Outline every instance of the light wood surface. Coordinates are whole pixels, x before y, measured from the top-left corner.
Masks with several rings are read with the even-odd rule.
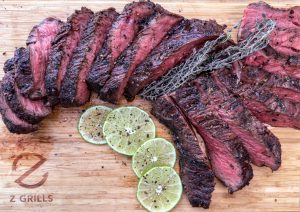
[[[39,131],[29,135],[15,135],[8,132],[1,121],[0,124],[0,211],[126,211],[143,210],[136,198],[137,179],[132,171],[130,158],[115,153],[107,146],[96,146],[85,143],[80,137],[76,129],[77,121],[82,110],[90,105],[102,103],[94,97],[91,103],[81,108],[64,109],[59,107],[55,109],[54,113],[42,123]],[[226,190],[218,181],[212,199],[212,203],[209,211],[300,211],[300,131],[289,129],[272,128],[273,132],[278,136],[282,145],[282,165],[279,171],[272,173],[269,169],[254,167],[254,177],[249,186],[231,195]],[[1,70],[5,60],[12,57],[15,47],[24,46],[28,34],[33,26],[48,16],[56,16],[64,20],[76,9],[86,6],[95,11],[114,6],[119,12],[128,1],[74,1],[42,1],[26,0],[22,1],[6,0],[0,0],[0,66]],[[188,18],[215,19],[222,24],[232,25],[240,19],[244,8],[250,1],[200,0],[175,1],[166,0],[164,1],[155,1],[171,11],[179,13]],[[43,186],[35,188],[25,188],[14,182],[40,160],[37,156],[32,155],[33,152],[42,155],[45,160],[43,164],[21,182],[28,184],[34,184],[43,179],[43,175],[47,172],[48,176]],[[204,211],[204,209],[192,208],[184,195],[175,211]],[[267,1],[277,7],[286,7],[300,4],[300,0],[288,1],[279,1]],[[157,136],[171,139],[167,129],[155,120],[157,128]],[[131,104],[139,106],[149,112],[150,108],[149,103],[139,99]],[[16,170],[12,170],[14,161],[18,161]],[[30,195],[36,195],[31,201],[30,199]],[[46,202],[36,202],[43,200],[43,195]],[[30,154],[19,159],[24,154]],[[4,74],[0,72],[1,79]],[[23,202],[26,196],[27,201]]]

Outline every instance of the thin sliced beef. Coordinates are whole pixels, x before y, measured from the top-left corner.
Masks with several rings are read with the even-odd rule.
[[[37,130],[38,128],[38,126],[37,125],[33,125],[26,122],[17,117],[16,115],[10,108],[7,104],[4,96],[3,95],[2,91],[0,89],[0,112],[2,116],[2,119],[7,128],[11,133],[24,134],[33,132]],[[0,86],[1,88],[1,84],[0,82]]]
[[[74,50],[72,59],[69,64],[62,82],[60,96],[60,101],[63,106],[79,106],[85,104],[89,100],[90,92],[88,89],[86,82],[86,78],[94,60],[96,56],[99,52],[105,40],[107,34],[113,23],[119,14],[113,8],[109,8],[109,9],[101,11],[97,13],[91,18],[83,32],[83,33],[78,45]]]
[[[144,29],[137,36],[137,37],[129,47],[124,51],[116,62],[115,66],[112,70],[109,78],[105,85],[100,92],[100,97],[105,100],[113,103],[117,103],[121,97],[124,91],[129,78],[137,66],[145,59],[152,49],[156,47],[175,24],[182,20],[181,16],[173,14],[165,10],[159,6],[157,6],[157,11],[153,18],[149,22]]]
[[[154,14],[156,6],[155,4],[149,1],[141,1],[137,2],[134,2],[126,5],[123,11],[113,25],[110,31],[104,46],[101,51],[98,55],[95,62],[92,67],[87,79],[89,86],[94,92],[99,92],[109,78],[111,70],[114,66],[118,58],[121,54],[131,43],[150,17]]]
[[[238,76],[229,69],[225,69],[217,71],[213,74],[216,82],[220,85],[219,88],[226,89],[231,92],[242,97],[245,105],[260,121],[271,125],[277,127],[290,127],[300,129],[300,103],[284,98],[279,97],[267,89],[263,87],[241,82]]]
[[[40,99],[46,96],[45,85],[44,80],[46,69],[48,62],[50,49],[51,47],[51,43],[55,37],[62,26],[63,22],[55,18],[50,17],[45,19],[38,25],[34,26],[30,33],[26,43],[30,54],[30,71],[27,72],[28,76],[26,76],[27,80],[33,80],[29,82],[24,81],[25,84],[19,84],[19,88],[23,94],[32,99]],[[27,89],[23,90],[25,86]]]
[[[247,152],[243,146],[241,140],[232,130],[228,124],[216,115],[215,111],[206,106],[208,103],[206,99],[204,102],[199,93],[199,90],[195,87],[183,87],[185,88],[178,89],[173,97],[178,105],[182,110],[203,138],[205,142],[210,160],[215,176],[226,186],[227,186],[230,193],[234,192],[248,185],[253,176],[252,168],[249,162],[249,157]]]
[[[288,56],[288,57],[280,55],[270,48],[266,48],[266,49],[258,51],[249,56],[244,60],[244,64],[247,65],[259,68],[268,72],[279,75],[294,77],[300,79],[300,56],[298,57],[292,56]]]
[[[142,64],[138,66],[129,79],[125,94],[126,98],[129,100],[133,100],[136,95],[146,86],[155,80],[159,78],[168,72],[172,68],[186,58],[191,54],[193,49],[201,47],[206,41],[214,39],[220,35],[225,27],[219,25],[214,21],[205,21],[193,19],[194,20],[185,20],[181,22],[179,27],[170,35],[165,38],[150,54]]]
[[[262,86],[266,89],[279,96],[279,97],[288,99],[292,101],[300,102],[300,79],[288,76],[284,76],[277,74],[272,74],[256,67],[246,66],[241,73],[241,80],[244,82],[257,85],[258,86]]]
[[[274,8],[264,2],[255,3],[249,4],[245,10],[244,9],[244,14],[238,34],[239,40],[243,40],[247,38],[251,32],[255,31],[256,24],[260,21],[265,17],[276,21],[276,27],[274,31],[270,34],[269,39],[269,45],[277,52],[283,55],[288,56],[292,55],[296,56],[300,56],[300,7],[293,7],[288,9],[284,9]]]
[[[80,9],[82,10],[77,10],[68,18],[67,23],[63,25],[59,32],[52,43],[52,47],[50,52],[49,61],[46,72],[45,81],[46,91],[50,105],[56,105],[59,101],[59,93],[61,88],[61,84],[66,72],[67,67],[73,55],[73,53],[79,42],[85,28],[88,22],[93,15],[92,11],[84,7]]]
[[[208,208],[211,201],[212,193],[214,189],[214,175],[210,167],[207,157],[204,143],[201,137],[195,132],[193,128],[188,122],[180,110],[171,98],[165,95],[159,98],[153,105],[152,113],[164,124],[171,129],[176,145],[178,151],[180,155],[179,156],[180,174],[185,192],[190,202],[193,207],[199,207]]]
[[[15,82],[14,72],[12,71],[10,72],[5,74],[1,84],[1,88],[2,92],[7,104],[11,109],[16,116],[21,119],[29,123],[33,124],[37,124],[51,112],[51,108],[45,106],[44,101],[42,100],[31,100],[28,98],[22,95]]]
[[[267,166],[276,171],[280,167],[281,161],[281,151],[280,144],[277,137],[275,136],[259,121],[252,114],[244,105],[242,99],[239,98],[221,90],[210,75],[202,75],[196,79],[193,83],[201,94],[201,99],[208,99],[210,104],[206,106],[215,111],[219,118],[226,122],[234,133],[239,137],[248,153],[252,163],[258,166]]]

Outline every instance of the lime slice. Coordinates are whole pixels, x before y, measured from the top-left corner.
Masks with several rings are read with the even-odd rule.
[[[127,155],[133,155],[140,146],[146,141],[155,137],[155,126],[153,122],[147,113],[140,109],[136,107],[121,107],[114,110],[108,115],[103,127],[103,132],[107,141],[111,148],[120,153]]]
[[[155,167],[147,172],[140,180],[138,186],[137,197],[139,201],[147,210],[152,211],[169,211],[176,206],[180,199],[182,194],[182,186],[180,178],[173,168],[169,167]]]
[[[78,123],[78,129],[80,134],[84,140],[90,143],[98,145],[100,144],[104,144],[107,142],[106,141],[103,134],[103,128],[102,128],[107,116],[112,110],[113,109],[103,106],[93,106],[86,110],[81,116]]]
[[[166,140],[162,138],[157,138],[149,140],[142,145],[133,156],[132,165],[133,169],[135,173],[139,178],[145,173],[154,167],[165,166],[173,167],[175,165],[176,159],[176,151],[174,147],[171,143]]]

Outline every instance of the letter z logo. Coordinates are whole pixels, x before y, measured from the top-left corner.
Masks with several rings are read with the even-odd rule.
[[[26,178],[42,165],[46,160],[43,156],[35,153],[23,153],[19,155],[15,158],[15,159],[12,166],[12,170],[15,171],[17,170],[17,165],[19,160],[20,160],[24,157],[33,156],[39,159],[39,161],[17,179],[16,178],[15,182],[22,187],[31,189],[39,187],[44,184],[47,179],[48,175],[48,172],[43,175],[43,179],[37,183],[31,185],[23,183],[23,180]]]

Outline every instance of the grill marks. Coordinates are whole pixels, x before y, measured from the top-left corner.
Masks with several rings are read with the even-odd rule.
[[[99,92],[109,78],[110,76],[111,70],[114,66],[118,58],[121,54],[131,43],[141,28],[146,23],[148,18],[154,14],[155,10],[155,4],[151,2],[145,1],[141,1],[139,2],[135,2],[126,5],[122,13],[114,23],[111,28],[108,36],[104,46],[101,51],[98,55],[94,64],[89,74],[88,79],[89,86],[96,92]]]
[[[91,19],[84,30],[83,34],[77,47],[75,48],[72,59],[69,64],[62,84],[60,96],[60,101],[63,106],[79,106],[85,104],[89,100],[90,92],[88,89],[86,82],[86,78],[94,60],[96,56],[99,52],[105,40],[106,36],[112,24],[115,20],[119,14],[112,8],[96,13]]]
[[[176,102],[203,138],[205,142],[212,167],[216,177],[227,187],[229,192],[231,193],[242,188],[249,183],[253,176],[251,165],[249,163],[249,158],[247,153],[242,144],[241,140],[232,131],[226,122],[225,122],[216,115],[214,111],[206,107],[205,97],[202,99],[197,88],[195,87],[185,87],[176,91],[175,98]]]
[[[93,15],[92,11],[84,7],[78,10],[68,18],[67,22],[61,29],[55,38],[52,44],[53,45],[50,54],[49,58],[49,62],[46,73],[45,81],[47,94],[50,105],[56,105],[59,101],[58,97],[61,88],[61,84],[66,72],[68,65],[72,58],[73,53],[79,42],[85,28],[88,22]]]
[[[221,90],[210,75],[203,75],[193,82],[201,94],[202,98],[205,98],[209,100],[209,107],[212,111],[216,111],[218,117],[227,123],[231,129],[241,140],[243,145],[248,153],[252,163],[258,166],[268,166],[273,170],[277,170],[281,163],[281,151],[280,144],[277,138],[259,121],[251,113],[244,105],[242,99],[241,99],[226,92],[222,92]]]
[[[180,158],[179,162],[180,168],[180,174],[185,192],[190,202],[193,207],[199,207],[208,208],[211,201],[212,193],[214,189],[214,175],[211,169],[207,158],[204,144],[202,139],[194,130],[174,102],[171,97],[166,96],[162,96],[154,103],[152,112],[159,120],[171,129],[176,145],[177,149],[180,154]]]
[[[182,19],[182,17],[171,13],[165,10],[159,6],[155,6],[157,11],[153,18],[149,22],[142,31],[138,34],[136,38],[130,46],[124,51],[116,62],[116,66],[112,69],[109,80],[107,81],[105,85],[100,92],[100,95],[102,99],[109,101],[113,103],[117,103],[123,94],[124,90],[129,78],[138,65],[145,59],[153,48],[157,46],[171,28]]]
[[[48,18],[44,20],[38,25],[34,26],[30,33],[26,43],[30,53],[30,61],[32,80],[33,78],[32,87],[27,95],[32,99],[40,99],[46,96],[45,83],[44,79],[47,66],[49,58],[49,54],[52,42],[57,34],[61,28],[63,24],[60,20],[53,18]]]
[[[244,83],[240,81],[237,75],[230,70],[222,70],[220,74],[216,75],[215,76],[216,81],[221,85],[223,89],[226,89],[231,92],[242,97],[245,105],[261,122],[267,123],[273,126],[284,127],[300,128],[300,124],[299,120],[300,114],[300,104],[294,101],[289,100],[285,98],[281,98],[273,93],[268,89],[266,87],[254,86],[251,84]]]
[[[130,78],[127,86],[125,95],[127,99],[132,100],[142,89],[153,81],[159,78],[168,72],[172,68],[183,60],[190,55],[193,49],[201,47],[205,42],[205,41],[215,39],[219,34],[223,32],[224,26],[220,26],[214,21],[205,21],[193,19],[194,20],[186,20],[182,21],[178,27],[156,47],[141,65],[135,70]]]

